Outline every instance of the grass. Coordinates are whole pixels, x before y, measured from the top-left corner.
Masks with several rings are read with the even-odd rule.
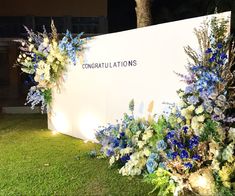
[[[137,177],[133,178],[121,176],[116,168],[112,169],[108,168],[108,160],[92,158],[87,154],[94,149],[99,149],[98,144],[89,143],[85,143],[81,140],[60,134],[54,135],[47,129],[47,123],[46,116],[40,115],[0,115],[0,195],[90,195],[141,195],[145,195],[152,190],[151,186],[142,182],[142,177]]]

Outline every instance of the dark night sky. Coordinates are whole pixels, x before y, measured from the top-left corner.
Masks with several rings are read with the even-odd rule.
[[[153,24],[158,24],[178,20],[200,16],[214,13],[215,8],[216,6],[219,12],[228,11],[233,10],[233,15],[232,17],[234,22],[235,16],[235,0],[152,0],[152,8]],[[136,28],[135,0],[108,0],[108,8],[109,32],[115,32],[130,29]]]

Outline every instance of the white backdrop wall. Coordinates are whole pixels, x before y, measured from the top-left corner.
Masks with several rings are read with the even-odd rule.
[[[68,70],[66,74],[65,81],[60,92],[54,88],[51,114],[48,118],[48,125],[49,129],[53,130],[76,137],[88,140],[95,140],[94,133],[98,126],[104,125],[108,123],[112,123],[121,118],[123,113],[128,111],[128,104],[131,99],[135,99],[135,115],[140,116],[146,115],[148,104],[153,100],[155,105],[154,109],[154,113],[160,114],[166,106],[161,102],[168,102],[173,103],[178,101],[177,90],[184,87],[184,84],[174,72],[187,73],[185,67],[189,63],[183,48],[188,45],[197,50],[198,45],[196,37],[194,33],[194,28],[199,28],[202,23],[205,19],[210,18],[215,15],[209,16],[201,17],[136,29],[127,31],[94,37],[87,43],[82,62],[76,65],[69,65]],[[216,17],[230,18],[230,12],[219,14]]]

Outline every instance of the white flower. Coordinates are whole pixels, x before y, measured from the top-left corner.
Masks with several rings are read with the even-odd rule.
[[[194,112],[195,108],[193,105],[191,105],[187,108],[188,110],[188,111],[192,112],[193,110]]]
[[[121,156],[126,155],[124,154],[129,154],[134,150],[132,148],[128,147],[127,148],[121,149],[120,152]]]
[[[146,130],[143,135],[142,139],[145,141],[146,141],[152,137],[153,133],[153,131],[151,130]]]
[[[151,153],[151,152],[148,148],[144,148],[144,152],[143,150],[144,155],[148,157]]]
[[[34,45],[32,44],[30,44],[29,49],[29,51],[32,51],[34,47]]]
[[[112,156],[109,161],[109,164],[110,166],[113,165],[114,161],[115,163],[115,158],[116,157]]]
[[[184,92],[181,91],[178,95],[180,96],[178,97],[183,97],[184,96]]]
[[[204,107],[201,105],[197,108],[196,108],[195,112],[196,114],[200,114],[204,111]]]
[[[186,105],[186,104],[182,99],[179,103],[180,108],[181,107],[185,107]]]
[[[201,115],[197,117],[198,122],[204,122],[205,118],[205,116],[203,115]]]
[[[229,130],[229,139],[233,140],[235,143],[235,128],[232,128],[232,126]]]
[[[171,114],[176,114],[176,110],[177,112],[176,107],[173,107],[171,112],[173,113]]]

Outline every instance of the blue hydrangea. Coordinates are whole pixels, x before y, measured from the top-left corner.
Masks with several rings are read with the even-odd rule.
[[[150,158],[149,158],[146,163],[147,170],[149,173],[153,173],[157,167],[158,165],[158,163],[154,160]]]
[[[148,159],[158,160],[159,159],[159,155],[155,153],[151,153]]]
[[[163,141],[165,140],[159,140],[156,145],[157,150],[162,151],[166,149],[167,148],[167,144]]]
[[[185,92],[187,94],[192,94],[195,90],[194,85],[188,85],[187,87],[186,85]]]
[[[188,102],[193,105],[196,105],[199,101],[198,97],[194,96],[189,96],[187,99]]]

